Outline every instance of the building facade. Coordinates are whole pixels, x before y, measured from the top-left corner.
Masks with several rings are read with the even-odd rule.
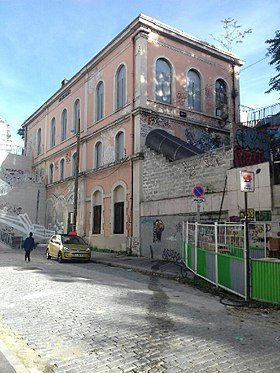
[[[141,255],[141,216],[145,216],[147,193],[153,193],[152,200],[162,193],[155,177],[163,173],[158,162],[147,164],[148,153],[152,154],[153,150],[149,150],[146,142],[148,134],[154,131],[153,141],[149,145],[153,149],[162,134],[157,130],[163,130],[172,137],[167,146],[169,151],[176,138],[185,143],[185,154],[190,153],[198,154],[216,150],[220,154],[225,154],[225,149],[231,145],[231,126],[239,121],[239,77],[238,72],[241,62],[237,57],[146,16],[139,15],[83,68],[69,80],[63,80],[60,89],[24,122],[26,155],[32,157],[34,173],[46,184],[47,199],[46,204],[46,227],[63,233],[73,229],[73,218],[78,233],[86,238],[93,246],[116,250],[128,250]],[[149,173],[155,183],[149,186]],[[172,184],[170,194],[178,187]],[[222,163],[230,162],[227,155]],[[189,213],[186,205],[183,213]],[[183,186],[179,194],[184,192]]]

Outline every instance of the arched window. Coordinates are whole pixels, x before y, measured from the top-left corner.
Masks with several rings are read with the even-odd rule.
[[[61,159],[60,164],[60,180],[64,180],[65,176],[65,160],[63,159]]]
[[[201,80],[199,74],[194,70],[189,70],[188,74],[187,75],[187,96],[188,100],[187,105],[188,109],[197,111],[201,111]]]
[[[97,86],[96,91],[96,119],[97,121],[103,118],[104,114],[104,83],[101,81],[100,81]]]
[[[80,116],[80,101],[81,100],[77,99],[74,104],[74,109],[73,126],[73,132],[76,134],[78,130],[79,126]]]
[[[126,101],[126,69],[124,65],[121,65],[118,70],[116,76],[116,108],[119,109],[123,107],[125,105]]]
[[[218,79],[215,84],[215,97],[216,103],[215,101],[216,111],[216,116],[223,116],[227,114],[228,112],[227,87],[225,81],[221,80],[223,79]]]
[[[54,166],[52,162],[49,167],[49,183],[53,183],[54,179]]]
[[[37,156],[41,154],[41,146],[42,132],[41,128],[39,128],[37,134]]]
[[[124,134],[121,130],[120,132],[118,132],[115,138],[115,161],[119,161],[124,158],[125,154],[124,153]]]
[[[77,172],[77,152],[75,152],[72,157],[72,176],[75,176]]]
[[[102,166],[102,144],[100,141],[96,143],[95,148],[95,156],[94,154],[95,158],[93,159],[95,159],[94,164],[95,168],[98,168]]]
[[[123,186],[119,186],[114,189],[113,195],[114,211],[114,226],[113,233],[116,234],[123,234],[124,232],[124,197],[125,195]]]
[[[65,140],[67,135],[67,111],[68,110],[64,109],[61,116],[61,142]]]
[[[95,234],[100,234],[101,232],[101,228],[102,208],[102,195],[100,191],[96,191],[93,195],[92,214],[92,233]]]
[[[156,101],[162,102],[165,103],[171,103],[171,83],[172,77],[171,68],[169,64],[165,59],[161,58],[159,58],[156,62],[156,74],[155,91],[155,95]]]
[[[50,142],[50,147],[54,147],[55,145],[56,128],[56,121],[54,117],[51,122],[51,127]]]

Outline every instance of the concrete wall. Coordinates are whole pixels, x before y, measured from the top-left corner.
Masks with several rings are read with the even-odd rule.
[[[32,163],[32,159],[29,157],[11,154],[1,154],[0,185],[0,194],[1,198],[0,207],[0,211],[8,213],[12,215],[18,215],[26,212],[31,222],[36,224],[45,225],[45,212],[46,190],[44,185],[40,180],[36,180],[36,177],[31,168]]]

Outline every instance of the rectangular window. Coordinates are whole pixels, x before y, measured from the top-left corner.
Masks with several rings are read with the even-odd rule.
[[[97,205],[93,207],[93,216],[92,233],[95,234],[100,234],[101,232],[101,205]]]
[[[124,232],[124,202],[119,202],[114,204],[114,234],[123,234]]]

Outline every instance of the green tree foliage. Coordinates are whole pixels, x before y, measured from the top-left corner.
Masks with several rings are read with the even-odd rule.
[[[23,140],[25,136],[25,132],[24,128],[19,128],[21,129],[18,129],[17,133]]]
[[[266,43],[270,45],[268,48],[267,56],[271,57],[271,61],[269,63],[270,65],[274,65],[278,74],[272,78],[270,79],[269,83],[270,89],[265,93],[269,93],[272,91],[280,91],[280,30],[275,31],[275,38],[266,40]]]
[[[211,34],[214,40],[215,40],[221,44],[225,49],[231,52],[233,49],[233,45],[237,43],[242,43],[244,38],[247,34],[252,33],[252,29],[250,29],[243,31],[241,29],[242,26],[238,24],[238,22],[234,19],[230,17],[221,21],[223,24],[224,33],[221,37],[217,38],[216,38]]]

